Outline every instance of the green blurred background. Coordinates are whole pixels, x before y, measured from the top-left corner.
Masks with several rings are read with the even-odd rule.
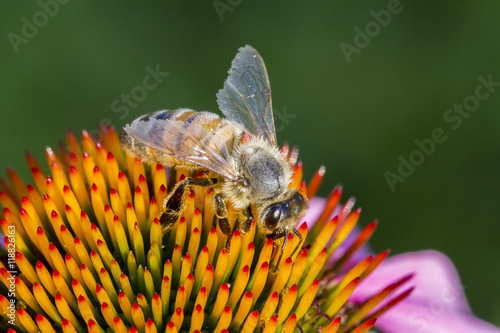
[[[480,317],[500,326],[500,226],[497,209],[500,203],[500,111],[500,89],[481,101],[478,108],[455,130],[442,118],[445,111],[475,93],[479,75],[500,82],[500,1],[402,1],[386,26],[372,32],[370,43],[352,54],[348,62],[340,47],[341,42],[355,46],[355,27],[376,29],[371,11],[379,12],[388,8],[388,1],[365,1],[306,3],[222,0],[215,2],[160,2],[72,1],[59,6],[57,13],[44,22],[40,4],[36,2],[1,1],[0,90],[0,167],[12,166],[28,178],[23,151],[29,150],[42,161],[45,145],[56,146],[67,128],[75,131],[96,129],[100,121],[110,122],[118,128],[138,115],[160,109],[181,107],[217,111],[215,94],[222,85],[237,48],[250,43],[265,59],[271,82],[275,109],[286,116],[276,122],[284,127],[278,134],[278,141],[300,146],[307,180],[322,163],[327,166],[327,174],[320,194],[326,196],[337,183],[344,184],[344,198],[354,195],[363,209],[361,224],[365,225],[376,217],[381,221],[371,244],[377,252],[391,247],[393,254],[424,249],[436,249],[448,255],[457,267],[473,310]],[[435,128],[442,128],[447,137],[421,165],[391,189],[384,175],[387,171],[397,174],[400,155],[407,159],[417,147],[414,141],[429,138]],[[129,110],[113,108],[112,103],[142,84],[148,66],[170,74]],[[24,19],[42,26],[29,38],[22,40]]]

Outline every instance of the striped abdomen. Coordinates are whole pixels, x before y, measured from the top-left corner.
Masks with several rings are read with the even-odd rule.
[[[161,110],[138,118],[124,128],[120,135],[120,140],[126,151],[149,163],[155,162],[170,167],[203,168],[199,165],[210,156],[219,155],[223,160],[230,161],[232,153],[242,136],[242,131],[230,121],[210,112],[197,112],[189,109]],[[199,159],[200,163],[196,163]]]

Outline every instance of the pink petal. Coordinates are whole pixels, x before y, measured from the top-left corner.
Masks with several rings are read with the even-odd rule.
[[[308,226],[309,231],[318,219],[323,211],[326,204],[326,198],[314,197],[309,200],[309,206],[306,214],[300,221],[297,226],[299,226],[304,222],[306,222]],[[331,217],[338,213],[334,212]],[[338,209],[334,210],[338,212]]]
[[[398,255],[387,259],[368,277],[357,287],[351,299],[355,301],[361,302],[381,290],[389,284],[408,273],[415,272],[415,276],[406,286],[412,285],[416,287],[410,296],[382,315],[378,320],[376,326],[388,333],[418,333],[499,333],[500,329],[476,317],[472,313],[466,300],[458,274],[450,260],[444,255],[436,251],[421,251]]]

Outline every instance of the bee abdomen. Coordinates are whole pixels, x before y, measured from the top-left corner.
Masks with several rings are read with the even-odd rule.
[[[224,141],[229,153],[232,151],[234,143],[240,135],[240,131],[235,129],[229,120],[220,118],[217,114],[209,112],[199,112],[189,109],[179,109],[175,110],[163,110],[144,115],[134,120],[129,126],[139,125],[142,122],[151,123],[150,129],[153,130],[158,126],[155,122],[161,123],[167,128],[170,126],[158,120],[166,120],[181,123],[182,128],[175,127],[179,125],[172,125],[172,133],[176,133],[171,147],[173,151],[181,151],[186,144],[186,140],[190,137],[195,136],[201,143],[203,147],[217,151],[216,145]],[[120,141],[125,150],[130,154],[139,158],[144,162],[149,163],[155,162],[170,167],[180,166],[195,169],[200,168],[199,165],[179,159],[169,154],[164,153],[149,147],[122,130],[120,134]],[[209,133],[199,137],[199,126],[203,127],[203,133]]]
[[[126,132],[122,129],[119,135],[120,142],[123,148],[126,152],[132,156],[139,158],[144,162],[149,163],[156,162],[150,151],[150,149],[132,137]]]
[[[150,164],[154,162],[169,166],[173,166],[177,165],[179,161],[175,157],[168,156],[148,147],[128,134],[124,129],[122,129],[119,137],[123,148],[131,155],[139,158],[144,162]],[[143,115],[135,119],[132,123],[137,122],[148,122],[158,120],[178,120],[183,122],[197,112],[189,109],[177,109],[175,110],[162,110]]]
[[[201,126],[210,133],[201,139],[202,146],[213,151],[217,151],[217,146],[221,140],[225,141],[225,144],[228,150],[229,155],[232,151],[233,147],[233,143],[237,137],[242,136],[239,132],[227,119],[221,118],[216,114],[214,113],[202,111],[203,112],[197,112],[191,115],[186,121],[183,127],[184,131],[187,132],[191,131],[193,126]],[[185,137],[179,137],[176,143],[177,147],[182,146],[185,139]]]

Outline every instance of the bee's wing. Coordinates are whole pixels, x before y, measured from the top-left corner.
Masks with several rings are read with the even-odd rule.
[[[224,138],[214,137],[210,131],[198,124],[191,124],[186,128],[184,127],[185,123],[181,121],[175,120],[151,118],[147,121],[144,121],[139,118],[124,127],[124,131],[144,145],[167,155],[196,164],[213,171],[230,180],[234,181],[239,178],[239,174],[234,167]],[[210,144],[206,145],[207,138],[211,138]]]
[[[217,101],[222,112],[227,118],[236,122],[244,126],[246,130],[252,134],[260,136],[268,140],[268,142],[276,146],[276,135],[273,116],[270,85],[265,65],[260,55],[253,47],[247,45],[241,48],[234,59],[230,68],[228,77],[224,83],[224,88],[217,93]]]

